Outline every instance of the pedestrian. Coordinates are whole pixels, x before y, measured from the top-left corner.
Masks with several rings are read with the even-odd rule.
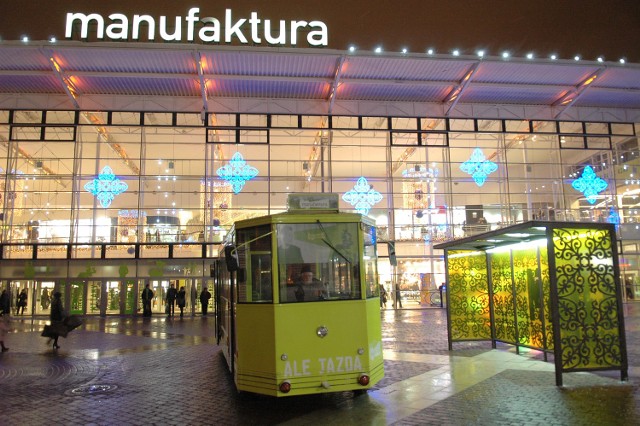
[[[51,301],[50,296],[48,291],[45,287],[42,291],[41,296],[41,308],[44,310],[48,309],[50,305]]]
[[[51,305],[50,317],[51,325],[54,329],[63,326],[64,316],[64,311],[60,292],[55,292],[53,295],[53,299]],[[50,338],[47,344],[53,339],[53,349],[61,348],[58,343],[59,334],[53,333],[52,339]]]
[[[175,312],[175,303],[177,295],[177,291],[174,283],[170,283],[170,287],[167,291],[166,296],[166,312],[168,317],[174,316]]]
[[[154,296],[154,292],[150,289],[150,285],[148,282],[142,292],[141,298],[143,306],[143,316],[148,317],[152,316],[151,304]]]
[[[200,300],[202,307],[202,315],[205,316],[207,315],[209,299],[211,298],[211,295],[206,286],[204,286],[202,291],[200,295]]]
[[[396,284],[395,296],[395,300],[396,308],[403,308],[401,298],[401,294],[399,284]]]
[[[195,312],[197,303],[197,292],[196,285],[193,284],[189,287],[191,288],[190,293],[190,302],[191,316],[195,316]]]
[[[177,298],[176,298],[178,306],[180,310],[180,317],[182,318],[184,313],[184,309],[186,304],[186,293],[185,288],[183,285],[180,289],[177,294]]]
[[[19,312],[20,315],[23,315],[25,309],[27,305],[27,301],[28,297],[26,288],[23,288],[21,292],[20,292],[18,296],[17,309],[17,313]]]
[[[8,314],[0,313],[0,344],[1,352],[5,352],[9,350],[9,348],[5,346],[5,339],[7,335],[10,330],[10,322]]]
[[[387,297],[387,293],[383,285],[381,284],[379,285],[380,293],[380,307],[386,309]]]
[[[3,314],[8,316],[10,313],[10,297],[6,289],[3,289],[1,294],[0,295],[0,314]]]

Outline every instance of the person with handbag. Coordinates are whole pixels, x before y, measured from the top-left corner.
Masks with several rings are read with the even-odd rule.
[[[58,339],[60,334],[55,330],[64,327],[63,321],[65,316],[60,292],[55,292],[51,303],[51,307],[50,316],[52,333],[49,335],[51,336],[47,344],[53,339],[53,349],[57,349],[61,347],[58,344]]]
[[[150,289],[150,285],[148,282],[142,292],[141,298],[143,305],[143,316],[148,317],[152,316],[151,304],[154,296],[154,292]]]
[[[178,292],[177,294],[177,298],[176,298],[178,306],[180,310],[180,317],[182,318],[184,313],[184,309],[186,305],[186,291],[184,286],[182,286]]]
[[[202,316],[206,316],[208,311],[208,307],[209,299],[211,298],[211,294],[208,290],[206,286],[204,286],[202,291],[200,295],[200,300],[202,307]]]

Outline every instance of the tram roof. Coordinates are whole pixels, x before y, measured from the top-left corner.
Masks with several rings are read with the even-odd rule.
[[[332,113],[337,105],[358,102],[403,103],[438,103],[447,116],[455,116],[456,107],[464,105],[523,105],[552,107],[558,115],[573,107],[640,109],[640,64],[561,60],[485,57],[389,53],[351,52],[338,50],[142,43],[90,43],[74,41],[46,42],[1,41],[0,46],[0,98],[15,96],[65,96],[56,109],[94,108],[100,96],[145,97],[145,102],[121,102],[122,109],[152,110],[159,107],[149,100],[156,98],[193,98],[193,109],[199,111],[203,105],[215,112],[215,99],[256,99],[321,101],[325,112]],[[398,110],[398,115],[411,115]],[[347,108],[337,108],[343,114]]]
[[[234,223],[234,227],[238,229],[274,223],[274,224],[285,223],[292,224],[315,223],[317,220],[323,223],[328,222],[339,222],[344,223],[363,222],[371,225],[375,225],[375,220],[366,216],[356,213],[341,212],[326,210],[316,210],[305,212],[284,212],[275,214],[240,220]]]

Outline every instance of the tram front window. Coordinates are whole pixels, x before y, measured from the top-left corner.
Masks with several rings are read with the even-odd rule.
[[[280,301],[284,303],[290,303],[331,300],[361,299],[360,288],[357,278],[359,273],[358,250],[358,223],[320,223],[300,224],[276,224],[277,235]]]

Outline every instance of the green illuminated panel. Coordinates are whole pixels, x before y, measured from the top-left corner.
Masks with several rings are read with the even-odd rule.
[[[550,281],[548,257],[548,253],[546,247],[544,249],[540,248],[540,262],[539,266],[542,283],[543,299],[543,310],[544,330],[546,337],[546,349],[553,350],[554,346],[553,333],[553,328],[550,299]]]
[[[534,247],[527,249],[513,251],[513,258],[515,293],[517,306],[516,311],[517,315],[518,333],[518,339],[520,344],[542,349],[543,347],[542,330],[542,308],[541,287],[538,272],[538,258],[537,260],[538,249]]]
[[[516,344],[515,316],[512,286],[511,263],[511,257],[510,252],[493,253],[490,257],[491,269],[491,278],[493,293],[493,300],[494,320],[496,339],[512,344]]]
[[[479,252],[462,250],[448,251],[448,268],[449,322],[451,341],[491,339],[491,331],[486,256],[485,252]]]
[[[553,245],[558,296],[559,322],[562,370],[599,368],[621,366],[622,361],[614,271],[612,243],[609,232],[605,230],[583,229],[554,229]]]

